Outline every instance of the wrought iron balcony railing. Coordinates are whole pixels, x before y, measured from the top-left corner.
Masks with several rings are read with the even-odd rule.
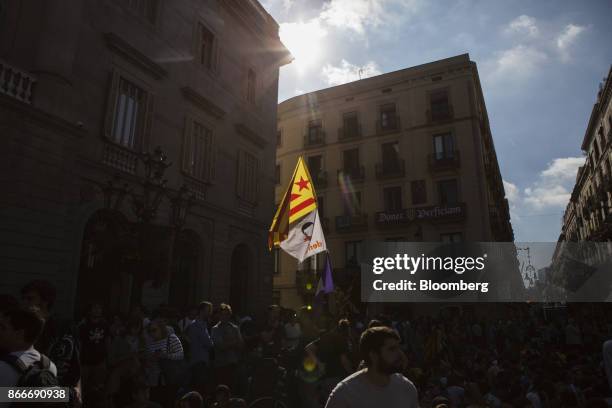
[[[384,120],[376,120],[376,131],[377,135],[380,135],[400,131],[401,127],[400,117],[397,115],[393,115]]]
[[[367,229],[368,225],[368,219],[367,214],[360,214],[356,215],[346,215],[336,216],[336,232],[343,232],[350,231]]]
[[[390,178],[401,177],[405,176],[405,161],[402,159],[397,159],[393,161],[387,161],[375,164],[376,174],[377,179],[385,179]]]
[[[458,150],[451,150],[453,151],[440,152],[429,154],[428,159],[429,167],[431,171],[439,171],[456,169],[460,167],[460,154]]]
[[[347,178],[351,180],[349,181],[356,182],[363,182],[365,179],[365,170],[364,166],[355,166],[355,167],[339,169],[337,172],[339,181],[342,178]]]
[[[454,112],[453,105],[449,104],[444,107],[439,108],[434,110],[429,109],[426,111],[426,115],[427,123],[431,123],[436,122],[452,120],[454,117]]]
[[[33,89],[36,82],[36,77],[27,73],[24,71],[14,67],[1,60],[0,61],[0,93],[31,105]]]
[[[353,127],[352,126],[346,127],[342,127],[338,129],[338,141],[345,141],[357,139],[361,138],[362,134],[362,128],[360,124]]]
[[[304,148],[321,146],[325,144],[325,132],[319,128],[315,130],[310,128],[304,136]]]

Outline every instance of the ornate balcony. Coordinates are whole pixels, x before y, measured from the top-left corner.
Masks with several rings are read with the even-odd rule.
[[[105,164],[116,169],[133,175],[136,174],[139,156],[136,152],[116,144],[107,141],[104,146],[102,161]]]
[[[391,116],[383,123],[380,119],[376,121],[376,135],[382,135],[392,133],[400,131],[401,127],[400,117],[397,115]]]
[[[315,130],[311,129],[307,131],[307,133],[304,137],[304,148],[319,147],[325,145],[325,133],[322,129],[318,128]]]
[[[32,94],[33,88],[36,81],[35,77],[0,60],[0,93],[8,96],[28,104],[31,104]]]
[[[444,108],[437,109],[433,111],[429,108],[426,112],[426,119],[427,123],[431,123],[448,121],[454,119],[454,112],[453,105],[449,104]]]
[[[376,175],[377,179],[381,180],[390,178],[405,177],[405,161],[402,159],[398,159],[393,162],[385,162],[377,163],[375,167],[376,169]]]
[[[431,171],[441,171],[458,169],[460,166],[460,154],[458,150],[455,150],[447,152],[429,154],[428,159],[429,167]]]
[[[339,181],[341,177],[348,177],[352,182],[357,183],[362,183],[365,179],[365,170],[364,166],[357,166],[353,168],[349,168],[339,169],[337,173]]]
[[[338,129],[338,140],[342,142],[347,141],[358,139],[362,138],[362,128],[360,124],[355,127],[342,127]]]

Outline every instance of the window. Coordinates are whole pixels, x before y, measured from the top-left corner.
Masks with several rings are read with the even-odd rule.
[[[275,168],[275,183],[278,185],[282,184],[281,183],[281,166],[277,164]]]
[[[118,144],[137,151],[141,150],[142,144],[143,130],[145,123],[147,93],[131,82],[122,77],[117,76],[118,81],[117,96],[115,100],[110,139]]]
[[[276,143],[277,147],[281,147],[282,145],[282,132],[281,130],[277,130],[276,139]]]
[[[343,151],[343,159],[344,169],[349,172],[357,169],[360,167],[359,160],[359,148],[347,150]]]
[[[411,182],[411,186],[412,204],[417,205],[426,203],[427,199],[426,188],[426,180],[415,180]]]
[[[345,243],[345,266],[358,266],[360,261],[361,241],[349,241]]]
[[[458,201],[458,191],[457,180],[453,179],[451,180],[438,181],[438,185],[440,204],[445,205],[456,204]]]
[[[431,94],[430,98],[431,120],[436,121],[450,118],[450,108],[448,98],[448,94],[446,90],[438,91]]]
[[[454,155],[454,139],[451,133],[442,134],[434,135],[433,139],[434,143],[434,152],[435,160],[453,159]]]
[[[247,101],[251,103],[255,103],[256,101],[256,74],[254,70],[253,69],[249,69],[247,79]]]
[[[317,199],[317,206],[320,219],[323,219],[325,216],[325,212],[324,199],[322,196],[318,196]]]
[[[310,171],[312,177],[316,180],[319,176],[323,169],[322,168],[322,158],[321,154],[316,156],[312,156],[308,157],[307,162],[309,171]]]
[[[397,129],[397,123],[396,108],[395,104],[387,104],[380,107],[380,118],[381,130]]]
[[[446,243],[457,243],[462,241],[462,235],[459,231],[455,233],[450,233],[440,234],[440,241]]]
[[[383,192],[384,200],[384,207],[385,211],[392,212],[397,212],[402,210],[402,191],[401,187],[387,187],[389,188],[384,188]]]
[[[273,255],[274,269],[273,271],[274,275],[279,275],[281,272],[281,257],[280,248],[274,248],[273,251]]]
[[[199,38],[199,62],[201,66],[207,69],[215,69],[216,50],[215,37],[213,33],[205,26],[201,23],[198,24]]]
[[[238,197],[245,201],[249,202],[253,204],[257,203],[258,187],[258,178],[259,180],[258,170],[259,164],[257,158],[253,155],[243,150],[239,150],[238,155],[237,193]]]
[[[399,142],[392,142],[390,143],[386,143],[382,145],[382,160],[383,170],[386,172],[399,170]]]
[[[194,120],[190,120],[185,135],[184,143],[183,170],[186,174],[199,180],[208,182],[212,180],[214,171],[213,136],[211,130],[201,123]]]
[[[311,143],[316,143],[320,141],[321,140],[322,130],[322,124],[320,120],[313,120],[309,122],[308,127],[308,142]]]
[[[360,215],[361,213],[361,192],[347,192],[343,194],[343,200],[344,214],[345,216]]]
[[[343,136],[347,138],[359,137],[359,128],[357,112],[351,112],[343,114],[343,125],[344,127],[343,132]]]
[[[600,155],[600,151],[599,146],[598,139],[597,137],[593,139],[594,158],[597,163],[598,160]]]

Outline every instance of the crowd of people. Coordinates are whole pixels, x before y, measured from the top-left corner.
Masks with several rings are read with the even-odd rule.
[[[612,396],[612,319],[608,305],[573,304],[546,314],[541,305],[490,306],[496,313],[476,313],[467,309],[416,317],[398,311],[369,318],[358,313],[334,318],[327,313],[305,307],[296,312],[271,304],[263,319],[234,314],[230,304],[215,305],[205,301],[180,312],[164,304],[149,313],[141,306],[134,307],[127,316],[109,315],[100,304],[94,302],[80,322],[63,321],[54,314],[55,288],[46,281],[34,281],[23,287],[20,300],[5,295],[0,302],[0,386],[59,385],[69,389],[70,406],[101,407],[261,407],[273,405],[252,405],[265,396],[290,408],[418,407],[455,408],[506,407],[529,408],[592,408],[608,406],[605,399]]]

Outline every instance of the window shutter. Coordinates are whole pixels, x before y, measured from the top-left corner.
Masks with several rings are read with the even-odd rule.
[[[213,50],[212,59],[211,63],[213,72],[218,73],[220,72],[220,63],[221,51],[219,45],[219,40],[216,35],[213,38]]]
[[[106,113],[105,117],[104,130],[104,135],[107,139],[112,140],[113,138],[113,126],[116,109],[117,100],[120,77],[119,73],[114,69],[111,74]]]
[[[254,164],[253,181],[254,186],[253,189],[254,194],[252,198],[254,203],[258,203],[259,187],[259,178],[260,180],[259,171],[259,160],[255,157],[253,157]]]
[[[209,182],[214,182],[215,178],[216,159],[217,153],[216,148],[215,137],[211,132],[211,137],[210,164],[210,177]]]
[[[236,187],[236,191],[238,196],[242,198],[243,196],[243,163],[244,161],[243,156],[243,152],[240,150],[238,150],[237,161],[237,168]]]
[[[185,173],[190,174],[191,170],[191,157],[193,134],[193,120],[187,116],[185,119],[185,125],[183,139],[182,169]]]
[[[135,145],[137,149],[136,150],[144,151],[148,151],[150,138],[150,134],[152,130],[152,126],[154,113],[154,95],[151,93],[146,93],[146,113],[144,118],[143,127],[140,133],[136,136],[138,139]]]

